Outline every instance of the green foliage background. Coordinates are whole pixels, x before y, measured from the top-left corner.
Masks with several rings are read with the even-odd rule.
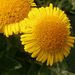
[[[20,35],[13,35],[8,38],[7,39],[4,35],[3,37],[3,34],[0,34],[0,75],[75,75],[75,47],[71,49],[71,51],[70,55],[66,58],[64,59],[62,63],[55,63],[52,67],[44,65],[46,64],[44,63],[43,65],[41,62],[37,62],[36,60],[31,58],[30,55],[31,54],[26,53],[24,50],[22,45],[21,44],[20,39]],[[71,22],[73,28],[71,29],[72,33],[72,34],[70,35],[75,36],[75,0],[35,0],[35,4],[36,3],[38,8],[44,6],[44,7],[49,5],[49,3],[53,3],[55,7],[56,6],[57,6],[61,9],[65,11],[69,18],[70,18]]]

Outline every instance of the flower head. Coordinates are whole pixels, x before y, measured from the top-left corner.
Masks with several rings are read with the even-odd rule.
[[[13,31],[16,35],[20,30],[21,32],[21,25],[23,22],[21,21],[25,20],[23,19],[27,17],[29,12],[33,6],[36,6],[35,3],[32,2],[35,0],[7,0],[9,1],[5,0],[0,0],[0,25],[1,29],[0,32],[3,33],[4,33],[4,35],[8,36],[13,34]]]
[[[70,21],[66,14],[65,15],[64,11],[60,10],[58,7],[54,7],[54,9],[52,4],[51,3],[49,7],[42,7],[38,9],[39,8],[34,9],[28,14],[28,18],[25,19],[25,22],[27,23],[24,23],[30,27],[25,30],[24,31],[25,34],[22,35],[21,38],[22,43],[24,46],[25,51],[31,53],[32,53],[31,57],[35,58],[35,56],[37,61],[41,61],[43,64],[46,60],[47,61],[47,65],[51,65],[52,67],[53,63],[58,62],[62,62],[64,58],[64,55],[66,58],[69,54],[72,46],[73,47],[75,46],[73,45],[75,37],[71,37],[70,34],[71,33],[70,30],[71,26],[70,25]]]

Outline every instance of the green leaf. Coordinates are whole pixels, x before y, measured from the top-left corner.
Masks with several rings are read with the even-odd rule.
[[[8,57],[4,57],[0,58],[0,68],[6,70],[16,70],[21,68],[22,66],[19,62],[15,60]]]
[[[38,73],[38,75],[50,75],[50,69],[47,68],[49,67],[45,65],[47,64],[43,64],[40,69]]]
[[[3,70],[0,69],[0,75],[2,74]]]
[[[7,70],[2,72],[2,75],[27,75],[27,73],[30,67],[30,63],[26,62],[23,60],[22,62],[21,60],[22,67],[20,69],[16,70],[8,70],[7,72]]]
[[[61,9],[65,11],[70,11],[72,8],[72,4],[68,1],[70,0],[62,0],[58,2],[57,6]]]
[[[68,66],[66,60],[64,59],[63,61],[59,63],[59,66],[61,70],[64,70],[68,68]]]
[[[58,75],[55,71],[51,70],[50,72],[51,73],[47,75]]]
[[[40,68],[40,66],[35,64],[32,64],[27,74],[28,75],[38,75],[38,71]]]
[[[4,71],[3,71],[1,75],[8,75],[8,72]]]
[[[1,75],[22,75],[16,71],[3,71]]]
[[[18,49],[17,48],[12,46],[9,50],[9,52],[8,50],[6,56],[11,57],[9,58],[14,58],[16,54],[16,52]]]
[[[46,66],[45,62],[41,67],[39,71],[38,70],[38,75],[58,75],[58,71],[59,73],[57,66],[56,68],[56,64],[51,67],[52,66]]]
[[[21,63],[23,67],[17,70],[17,72],[21,74],[22,75],[27,75],[27,73],[31,65],[29,65],[31,64],[25,61],[22,61]]]
[[[11,73],[10,71],[8,75],[23,75],[19,73],[20,72],[15,71],[11,71]]]
[[[6,52],[8,51],[4,50],[0,52],[0,58],[6,57],[4,56],[8,53]]]
[[[0,51],[4,50],[5,49],[7,45],[6,41],[6,37],[0,34]]]
[[[18,34],[19,35],[14,35],[10,37],[9,36],[9,40],[12,45],[13,46],[20,51],[25,52],[24,49],[24,47],[21,43],[20,39],[20,35]]]
[[[75,73],[75,47],[71,49],[71,53],[70,54],[66,60],[67,60],[68,67],[68,71],[70,71]]]
[[[18,49],[14,47],[11,47],[8,51],[6,50],[1,51],[0,54],[0,58],[7,56],[7,57],[14,58],[16,53],[16,49],[17,51]]]
[[[19,73],[20,72],[14,71],[10,71],[12,72],[8,72],[8,75],[23,75]]]

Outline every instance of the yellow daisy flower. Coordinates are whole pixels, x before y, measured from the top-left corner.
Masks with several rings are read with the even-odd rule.
[[[41,61],[43,64],[46,60],[47,61],[47,65],[48,65],[52,66],[54,62],[55,63],[58,62],[62,62],[64,58],[64,56],[67,57],[70,53],[71,47],[74,47],[73,42],[74,44],[75,37],[70,36],[70,32],[71,34],[70,30],[71,26],[70,25],[70,21],[66,14],[65,15],[64,11],[60,10],[58,7],[54,7],[54,9],[52,4],[51,3],[49,7],[42,7],[38,9],[39,8],[36,8],[29,12],[28,16],[29,17],[25,19],[25,21],[26,23],[24,24],[30,27],[25,30],[24,31],[25,35],[24,33],[21,37],[22,45],[24,45],[24,48],[26,52],[32,53],[31,57],[35,58],[35,56],[37,61]]]
[[[4,36],[5,34],[8,38],[8,36],[13,34],[13,31],[15,34],[19,34],[17,33],[22,31],[21,30],[24,18],[26,18],[27,17],[29,12],[31,9],[32,8],[37,5],[34,3],[34,0],[0,0],[0,33],[4,33]]]

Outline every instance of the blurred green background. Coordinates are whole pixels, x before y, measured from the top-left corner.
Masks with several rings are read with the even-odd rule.
[[[0,35],[0,75],[75,75],[75,47],[73,48],[71,48],[71,52],[69,56],[68,57],[64,59],[62,63],[55,63],[52,67],[48,66],[45,65],[45,63],[43,64],[39,62],[37,62],[34,58],[33,60],[30,56],[30,54],[26,53],[24,50],[22,45],[21,44],[20,39],[20,35],[15,35],[11,36],[8,38],[7,38],[1,34]],[[49,3],[53,3],[54,5],[54,6],[58,7],[63,10],[64,10],[66,14],[67,14],[71,21],[72,28],[71,30],[72,34],[70,35],[75,36],[75,0],[35,0],[35,4],[36,3],[38,8],[44,6],[44,7],[49,5]]]

